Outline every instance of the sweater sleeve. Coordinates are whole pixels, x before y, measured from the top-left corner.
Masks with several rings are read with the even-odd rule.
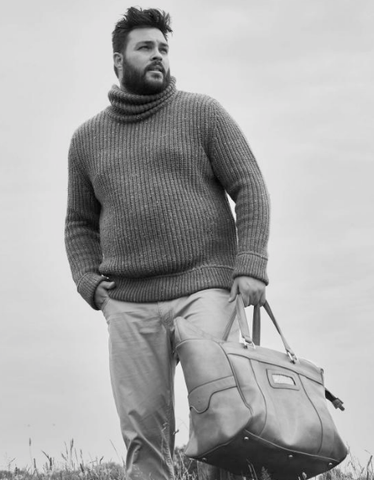
[[[266,270],[268,257],[267,248],[269,233],[270,205],[269,198],[262,174],[249,146],[243,134],[237,124],[218,102],[213,100],[212,106],[213,110],[212,126],[210,138],[210,157],[215,174],[222,185],[235,203],[236,220],[238,240],[238,250],[234,270],[233,277],[242,276],[250,276],[268,284],[268,278]]]
[[[98,309],[94,300],[94,296],[97,285],[105,279],[99,274],[99,266],[102,260],[102,254],[100,244],[99,223],[101,206],[96,198],[91,184],[81,164],[82,151],[75,135],[69,148],[68,187],[68,197],[65,227],[65,244],[68,258],[73,278],[77,286],[77,290],[93,309]]]

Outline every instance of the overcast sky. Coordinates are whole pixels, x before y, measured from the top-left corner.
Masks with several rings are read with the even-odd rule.
[[[67,178],[67,152],[72,132],[84,121],[108,105],[107,93],[116,79],[112,69],[111,34],[115,23],[129,6],[158,7],[171,12],[174,32],[170,40],[172,73],[180,90],[197,91],[215,97],[240,124],[260,164],[271,196],[272,208],[268,298],[289,342],[299,356],[309,358],[325,369],[327,387],[345,401],[346,412],[331,410],[340,432],[362,464],[374,453],[373,426],[373,354],[374,166],[373,162],[374,4],[371,0],[161,0],[157,3],[95,0],[21,0],[3,5],[0,21],[1,48],[1,171],[0,182],[2,259],[0,361],[1,394],[0,425],[0,468],[31,465],[34,456],[40,468],[45,459],[42,450],[60,462],[64,447],[72,438],[85,457],[118,460],[125,455],[109,383],[106,324],[100,312],[92,311],[76,292],[65,255],[63,239]],[[185,444],[188,436],[188,407],[180,370],[177,377],[177,445]],[[276,348],[282,347],[272,330],[264,327],[263,344]]]

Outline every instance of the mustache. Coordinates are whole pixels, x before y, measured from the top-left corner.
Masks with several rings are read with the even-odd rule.
[[[154,62],[153,62],[145,68],[145,70],[146,72],[152,70],[156,69],[154,68],[156,67],[164,74],[166,74],[165,68],[163,66],[161,62],[157,61],[156,61]]]

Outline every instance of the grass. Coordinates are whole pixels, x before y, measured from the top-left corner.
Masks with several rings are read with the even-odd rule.
[[[7,470],[0,470],[0,480],[126,480],[123,458],[120,463],[112,462],[105,462],[103,457],[87,462],[84,458],[82,451],[75,448],[73,439],[69,444],[65,444],[65,448],[61,456],[61,460],[57,461],[44,451],[45,463],[39,468],[34,458],[32,467],[21,468],[13,465],[13,461],[10,461]],[[369,455],[367,463],[363,465],[350,453],[342,465],[330,471],[318,476],[318,480],[374,480],[373,455]],[[197,480],[197,470],[196,461],[190,459],[184,455],[183,448],[176,447],[175,452],[175,480]],[[271,480],[270,476],[264,471],[258,480]],[[31,439],[28,444],[31,446]]]
[[[70,440],[69,444],[65,444],[64,450],[61,454],[61,459],[57,460],[42,450],[45,460],[41,466],[37,465],[36,460],[32,458],[32,466],[20,468],[19,466],[14,465],[14,460],[9,461],[7,470],[0,470],[0,480],[126,480],[124,460],[120,458],[116,450],[120,463],[112,462],[104,462],[104,457],[88,461],[85,460],[82,450],[77,450],[74,444],[74,440]],[[175,452],[175,476],[176,480],[197,480],[196,465],[196,461],[190,459],[184,455],[183,448],[176,447]],[[31,438],[29,441],[29,447],[31,447]]]

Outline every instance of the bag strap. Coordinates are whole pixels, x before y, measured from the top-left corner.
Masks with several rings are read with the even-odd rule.
[[[254,306],[252,329],[253,336],[253,340],[250,335],[244,304],[241,294],[237,294],[236,307],[233,312],[226,327],[223,338],[226,342],[236,317],[237,316],[241,333],[246,345],[250,345],[256,349],[256,345],[260,345],[261,327],[260,306]],[[296,363],[297,358],[284,336],[268,302],[266,300],[264,307],[272,322],[280,335],[287,353],[293,363]],[[345,410],[342,400],[335,396],[325,387],[325,398],[330,401],[336,409]]]
[[[243,299],[240,293],[236,296],[236,313],[239,325],[240,330],[242,337],[247,345],[249,344],[254,347],[255,345],[250,333],[247,319],[245,311],[245,307]]]
[[[246,345],[250,345],[255,348],[256,345],[260,345],[261,327],[260,306],[254,306],[253,317],[253,325],[252,329],[253,337],[251,335],[249,329],[243,300],[241,294],[239,293],[236,299],[236,308],[231,316],[227,325],[223,336],[223,340],[227,340],[236,316],[238,318],[239,326],[241,333]],[[292,362],[296,364],[297,358],[284,336],[277,321],[274,316],[269,304],[265,301],[264,307],[282,340],[284,347]]]
[[[255,345],[260,345],[261,333],[261,317],[260,308],[262,308],[258,305],[254,306],[252,325],[252,331],[253,341]]]
[[[336,409],[339,409],[343,411],[345,410],[345,406],[344,408],[343,405],[344,402],[337,397],[334,396],[329,390],[325,388],[325,395],[326,399],[330,401]]]
[[[244,303],[242,299],[239,293],[236,300],[236,307],[233,312],[226,326],[222,339],[225,341],[228,339],[231,329],[237,316],[240,323],[241,321],[240,328],[241,333],[245,332],[245,334],[248,343],[256,343],[259,346],[259,340],[258,333],[260,330],[260,319],[259,308],[258,306],[254,307],[255,308],[253,321],[255,322],[255,315],[256,317],[256,332],[254,332],[254,338],[253,342],[252,341],[248,327],[246,316],[244,308]],[[239,297],[241,298],[242,305],[238,305]],[[238,314],[238,308],[242,310]],[[258,342],[255,341],[255,338],[258,338]]]
[[[236,309],[234,309],[232,314],[227,325],[223,335],[222,338],[225,342],[228,339],[231,329],[236,317]]]
[[[266,300],[264,307],[268,315],[272,321],[280,336],[282,340],[284,346],[286,350],[292,361],[295,360],[296,362],[297,358],[295,354],[285,338],[277,321],[275,318],[270,306]]]

